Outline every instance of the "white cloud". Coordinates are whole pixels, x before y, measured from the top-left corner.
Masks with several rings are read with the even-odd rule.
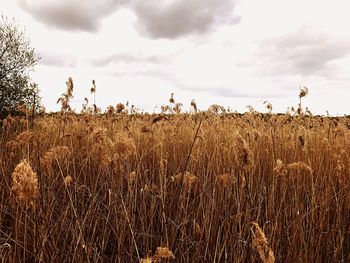
[[[302,27],[294,31],[281,36],[270,38],[261,42],[260,48],[258,52],[258,63],[259,67],[265,74],[280,75],[303,75],[301,76],[315,75],[331,77],[336,73],[336,69],[332,66],[331,62],[348,55],[350,51],[350,38],[344,39],[324,33],[319,28]]]
[[[207,32],[219,23],[224,23],[234,24],[239,22],[239,18],[233,15],[233,10],[237,3],[237,0],[191,0],[193,1],[182,0],[162,2],[158,1],[149,1],[137,0],[132,2],[132,7],[139,19],[138,28],[148,36],[155,38],[168,38],[172,39],[191,34],[198,33],[198,34]]]
[[[98,30],[102,19],[111,14],[118,9],[122,7],[127,8],[134,12],[138,19],[137,28],[146,35],[153,38],[169,38],[171,39],[195,33],[205,33],[218,23],[238,23],[240,19],[232,14],[237,0],[195,0],[189,1],[185,0],[167,1],[167,2],[135,0],[85,0],[84,2],[72,0],[17,0],[20,7],[31,15],[37,20],[45,24],[66,30],[79,31],[89,31],[94,32]]]
[[[68,30],[79,31],[96,31],[99,27],[101,18],[114,12],[117,7],[123,3],[117,0],[101,0],[97,1],[91,0],[85,0],[84,2],[71,0],[64,0],[60,1],[54,0],[17,0],[19,6],[39,21],[45,24]]]

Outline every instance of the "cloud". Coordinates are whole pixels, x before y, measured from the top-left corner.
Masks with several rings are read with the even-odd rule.
[[[239,23],[239,18],[233,15],[233,10],[236,5],[238,0],[193,0],[189,1],[185,0],[160,1],[150,0],[87,0],[82,1],[74,0],[17,0],[19,7],[30,14],[34,18],[44,24],[71,31],[84,31],[93,32],[97,31],[102,19],[111,14],[121,7],[127,8],[134,12],[138,18],[136,28],[145,35],[152,38],[163,38],[172,39],[195,33],[205,33],[212,29],[217,23]]]
[[[248,87],[244,88],[230,87],[217,87],[197,86],[193,86],[179,85],[179,82],[177,82],[178,86],[181,90],[185,90],[195,92],[207,92],[213,95],[228,98],[253,99],[260,98],[282,98],[290,96],[290,92],[286,92],[275,88],[270,88],[262,90],[257,90],[255,86]]]
[[[56,54],[46,51],[40,51],[39,54],[41,58],[39,62],[40,64],[49,66],[60,67],[74,67],[77,65],[77,61],[75,57],[70,56],[61,54]]]
[[[283,87],[287,89],[282,89],[274,84],[277,80],[274,78],[265,79],[264,83],[258,86],[257,81],[251,79],[249,80],[245,80],[227,81],[227,83],[216,85],[212,85],[205,83],[208,81],[204,78],[189,82],[172,73],[163,69],[163,70],[145,72],[141,73],[146,76],[153,75],[172,85],[173,87],[182,91],[187,91],[196,93],[201,92],[205,92],[214,96],[218,96],[228,98],[250,99],[263,98],[284,98],[295,94],[295,89],[289,83]]]
[[[171,55],[150,55],[127,53],[120,53],[90,60],[91,65],[99,68],[101,72],[109,75],[121,77],[126,76],[131,76],[136,78],[140,76],[155,77],[161,79],[168,74],[168,63],[171,63],[172,57]]]
[[[256,87],[252,87],[244,89],[237,89],[229,88],[223,87],[225,88],[221,88],[215,89],[215,94],[218,95],[225,97],[238,98],[279,98],[286,97],[290,94],[287,95],[287,93],[280,90],[274,89],[256,90],[255,91]]]
[[[128,53],[119,53],[121,54],[116,54],[108,56],[102,58],[98,58],[93,60],[92,63],[94,66],[106,66],[110,64],[114,64],[121,63],[125,64],[138,63],[142,63],[161,64],[166,62],[164,61],[168,61],[166,57],[153,55],[149,56],[141,55],[142,54],[136,55]]]
[[[207,33],[216,23],[238,23],[240,18],[233,16],[233,10],[238,1],[234,0],[194,0],[160,1],[150,0],[146,1],[142,0],[137,0],[132,3],[132,7],[136,14],[139,20],[138,27],[143,33],[152,38],[163,38],[172,39],[195,33]]]
[[[327,35],[309,27],[303,27],[298,30],[285,35],[268,39],[261,42],[257,60],[260,61],[259,66],[265,74],[278,75],[299,75],[306,76],[331,74],[335,73],[334,69],[331,65],[331,62],[344,57],[349,53],[350,49],[349,47],[350,41],[349,39],[341,39]]]
[[[96,1],[92,0],[77,1],[73,0],[17,0],[19,7],[30,14],[35,19],[45,24],[66,30],[75,31],[88,31],[93,32],[98,30],[101,18],[102,18],[112,13],[122,4],[122,0],[100,0]]]

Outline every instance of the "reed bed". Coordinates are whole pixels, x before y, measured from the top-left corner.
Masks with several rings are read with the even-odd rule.
[[[9,117],[2,122],[0,137],[0,256],[1,262],[350,262],[350,119],[346,117],[337,118],[249,113],[244,114],[222,113],[171,114],[165,115],[108,113],[104,114],[76,114],[68,112],[36,118],[30,128],[25,118]]]

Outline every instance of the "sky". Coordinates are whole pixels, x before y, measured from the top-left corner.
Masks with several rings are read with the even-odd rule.
[[[41,59],[30,74],[33,81],[39,84],[43,104],[49,112],[61,109],[56,100],[66,89],[66,80],[72,76],[74,83],[72,107],[80,112],[85,96],[92,102],[90,91],[92,79],[96,81],[96,104],[104,110],[109,105],[128,102],[141,110],[158,113],[162,104],[169,104],[170,93],[174,93],[175,102],[182,102],[185,111],[190,109],[190,101],[195,98],[198,108],[205,110],[212,104],[218,104],[240,112],[247,111],[247,105],[265,113],[264,101],[271,102],[274,112],[285,112],[288,107],[297,106],[300,85],[308,87],[309,93],[302,101],[314,114],[326,114],[326,110],[333,115],[350,114],[350,57],[349,4],[347,0],[176,0],[159,1],[146,0],[1,0],[0,12],[8,17],[15,17],[19,25],[25,32]]]

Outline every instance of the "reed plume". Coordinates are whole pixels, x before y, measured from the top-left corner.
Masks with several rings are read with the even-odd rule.
[[[252,229],[251,227],[253,237],[252,244],[253,247],[258,253],[262,262],[265,263],[274,263],[275,261],[274,253],[273,252],[269,245],[268,241],[264,233],[260,227],[257,222],[252,222]]]
[[[24,204],[28,207],[29,206],[33,206],[38,195],[38,179],[37,175],[33,170],[29,162],[24,158],[15,168],[12,174],[12,190],[15,194],[20,202]]]

